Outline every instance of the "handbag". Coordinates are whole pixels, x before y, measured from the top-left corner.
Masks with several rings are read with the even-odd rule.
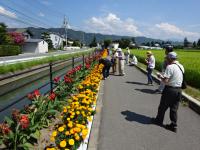
[[[187,87],[187,84],[185,80],[185,76],[182,70],[178,64],[174,63],[175,64],[178,66],[181,71],[183,75],[183,79],[181,88],[184,89],[188,88]]]

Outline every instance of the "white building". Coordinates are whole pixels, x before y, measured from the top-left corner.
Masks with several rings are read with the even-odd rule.
[[[52,40],[53,48],[58,49],[59,48],[63,45],[63,41],[64,39],[60,36],[56,34],[52,33],[50,35],[50,39]]]
[[[48,51],[48,43],[42,39],[28,39],[28,41],[27,39],[22,47],[22,52],[25,53],[47,53]]]

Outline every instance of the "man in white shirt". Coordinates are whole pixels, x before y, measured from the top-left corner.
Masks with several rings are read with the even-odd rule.
[[[162,125],[163,123],[165,113],[168,108],[170,108],[170,116],[171,124],[165,126],[166,128],[167,129],[172,131],[175,132],[177,131],[177,112],[182,93],[181,86],[182,86],[184,69],[182,65],[177,61],[176,62],[177,56],[178,55],[174,52],[170,52],[167,56],[167,60],[169,65],[166,68],[164,75],[158,74],[158,77],[165,83],[165,87],[162,94],[158,111],[156,118],[152,118],[151,122],[158,125]]]
[[[148,80],[147,85],[153,85],[153,81],[152,74],[153,70],[155,67],[155,58],[152,53],[151,51],[147,51],[146,55],[147,53],[147,59],[145,60],[147,65],[147,76]]]

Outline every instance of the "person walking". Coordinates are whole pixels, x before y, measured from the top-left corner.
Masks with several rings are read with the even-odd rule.
[[[123,53],[121,48],[118,48],[117,51],[117,55],[116,56],[118,59],[118,65],[119,75],[124,76],[125,75],[124,70],[124,53]]]
[[[126,64],[128,65],[129,63],[130,51],[128,47],[127,47],[124,55],[125,55]]]
[[[116,51],[113,51],[111,58],[112,67],[112,71],[114,75],[116,71],[117,60],[115,59],[117,59],[115,53],[116,55]]]
[[[153,85],[153,81],[152,74],[153,70],[155,67],[155,58],[152,53],[151,51],[147,51],[146,55],[147,53],[147,58],[145,59],[147,66],[147,76],[148,80],[147,85]]]
[[[177,132],[177,112],[181,98],[182,92],[182,88],[181,90],[183,79],[184,68],[177,60],[177,54],[174,52],[170,52],[169,54],[168,52],[167,59],[168,65],[166,68],[164,75],[159,74],[157,75],[165,84],[164,90],[163,90],[156,118],[152,118],[151,122],[158,125],[162,125],[163,123],[165,113],[168,108],[170,108],[170,116],[171,124],[167,124],[165,127],[165,128],[174,132]]]
[[[102,58],[99,60],[99,64],[103,64],[104,66],[102,70],[103,76],[104,81],[107,77],[108,79],[109,73],[109,71],[112,64],[110,60],[107,58]]]

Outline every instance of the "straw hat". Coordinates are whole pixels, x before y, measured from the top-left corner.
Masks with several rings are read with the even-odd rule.
[[[147,51],[146,54],[148,55],[152,55],[152,52],[151,51]]]

